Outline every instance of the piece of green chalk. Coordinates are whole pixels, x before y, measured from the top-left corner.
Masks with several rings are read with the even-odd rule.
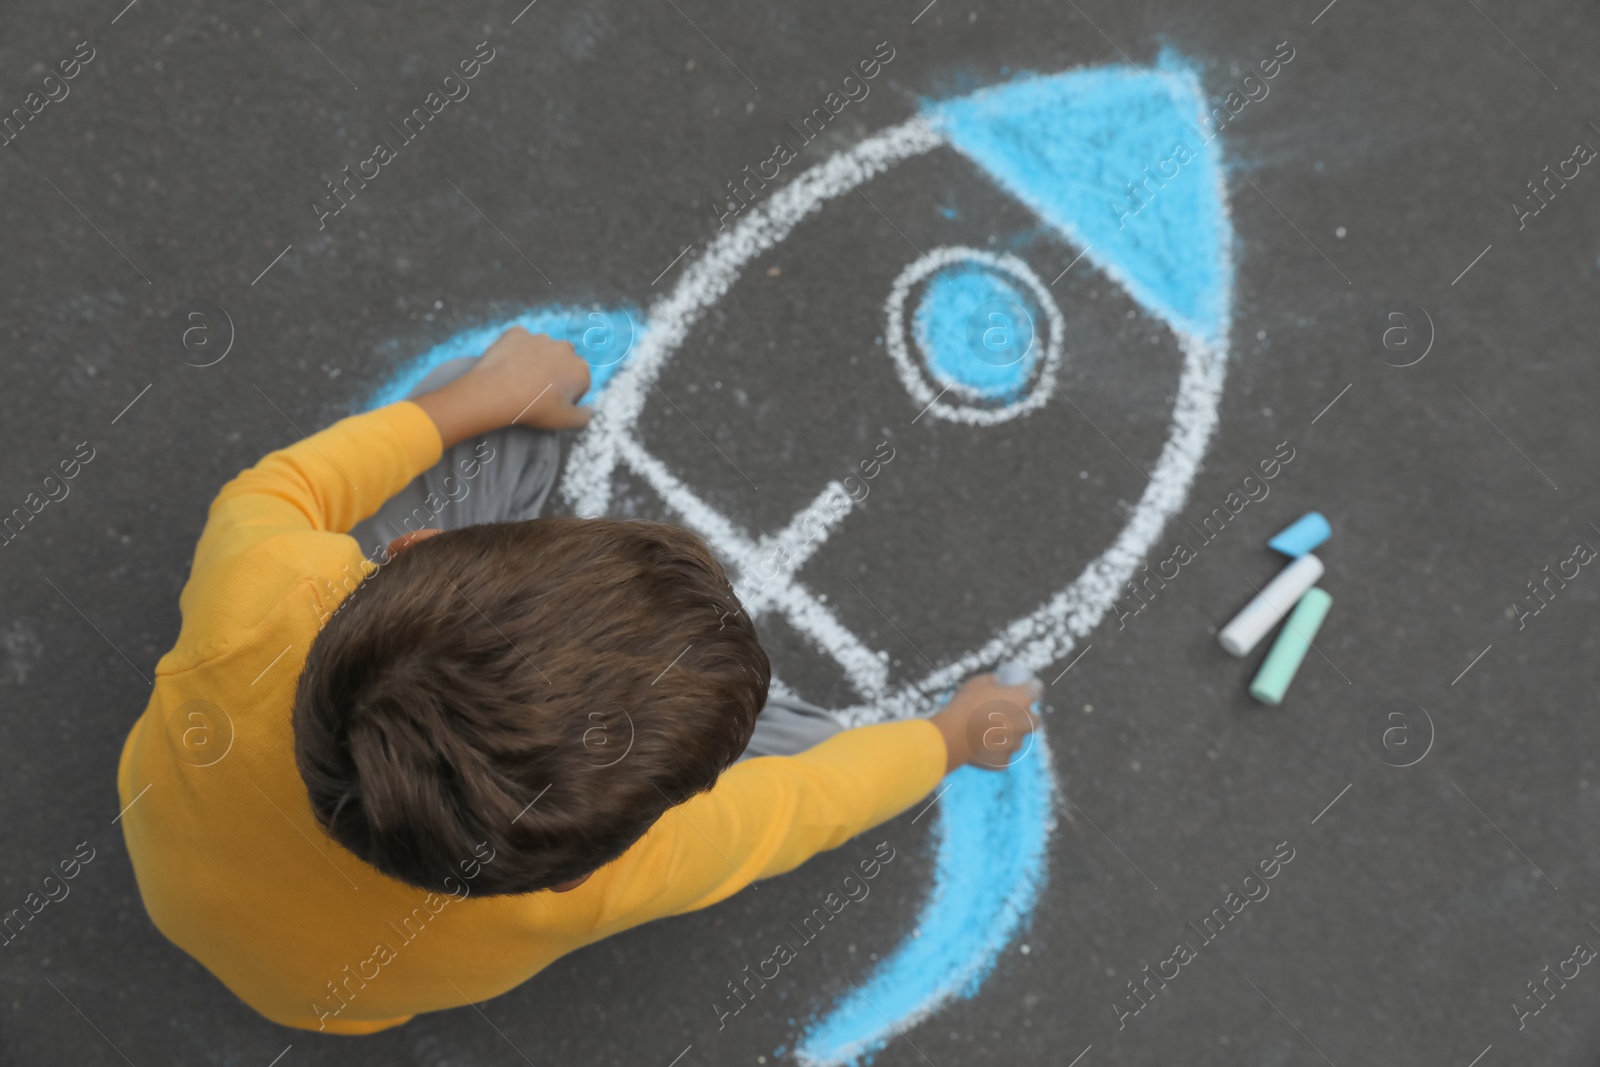
[[[1279,706],[1332,603],[1332,597],[1322,589],[1313,586],[1300,598],[1285,623],[1250,687],[1249,692],[1256,700],[1271,706]]]

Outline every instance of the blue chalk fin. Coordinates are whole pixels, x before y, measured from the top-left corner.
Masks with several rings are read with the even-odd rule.
[[[925,116],[956,148],[1041,218],[1087,252],[1085,257],[1121,283],[1135,300],[1176,328],[1220,341],[1227,330],[1232,281],[1231,236],[1218,142],[1208,132],[1205,100],[1197,75],[1172,53],[1164,53],[1156,67],[1113,66],[1022,78],[926,107]],[[1147,166],[1151,175],[1174,174],[1160,187],[1152,180],[1142,208],[1126,218],[1120,214],[1140,202],[1129,197],[1128,183],[1145,181]],[[1193,156],[1185,163],[1176,163],[1174,149],[1182,143]]]

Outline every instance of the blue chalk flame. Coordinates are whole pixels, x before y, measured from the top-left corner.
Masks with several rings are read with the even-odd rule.
[[[948,778],[934,832],[936,867],[933,891],[921,911],[914,934],[879,963],[875,971],[835,1005],[824,1020],[809,1028],[796,1050],[797,1059],[806,1064],[858,1064],[868,1060],[904,1030],[954,998],[972,996],[992,970],[1001,951],[1011,943],[1029,919],[1045,879],[1048,838],[1053,827],[1051,763],[1041,738],[1030,751],[1015,758],[1004,773],[962,767]]]

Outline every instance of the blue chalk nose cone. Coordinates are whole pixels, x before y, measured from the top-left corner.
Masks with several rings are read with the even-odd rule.
[[[1108,67],[1021,78],[958,99],[930,104],[924,114],[949,142],[1037,215],[1085,250],[1085,257],[1124,286],[1134,299],[1175,328],[1212,341],[1222,340],[1228,326],[1232,273],[1221,158],[1198,77],[1175,54],[1164,53],[1155,68]]]

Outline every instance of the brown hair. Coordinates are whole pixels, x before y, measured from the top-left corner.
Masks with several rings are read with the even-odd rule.
[[[332,837],[380,871],[420,888],[439,889],[489,843],[494,861],[482,864],[472,887],[487,895],[532,892],[588,874],[626,852],[668,808],[708,789],[747,746],[769,685],[770,664],[722,569],[702,539],[683,527],[655,523],[560,517],[449,530],[403,550],[362,583],[314,640],[300,677],[293,712],[296,761],[317,818]]]

